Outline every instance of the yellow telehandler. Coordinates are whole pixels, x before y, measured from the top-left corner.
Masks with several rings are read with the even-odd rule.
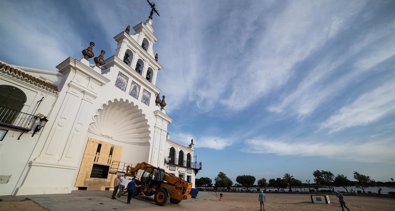
[[[154,195],[154,200],[156,204],[161,206],[165,205],[169,198],[171,203],[177,204],[183,200],[191,198],[190,192],[192,188],[192,184],[179,178],[172,174],[166,172],[162,169],[151,165],[145,162],[142,162],[133,167],[128,166],[126,170],[126,176],[133,176],[139,181],[136,181],[136,185],[141,185],[140,189],[136,187],[135,196],[142,192],[145,196],[150,196]]]

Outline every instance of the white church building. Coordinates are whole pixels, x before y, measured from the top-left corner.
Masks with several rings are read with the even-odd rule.
[[[133,26],[135,33],[130,35],[130,27],[115,36],[117,46],[115,54],[104,60],[103,55],[93,58],[93,53],[99,55],[93,44],[83,51],[83,59],[67,58],[57,66],[58,72],[53,72],[17,66],[0,61],[0,195],[19,195],[69,193],[73,190],[110,190],[113,186],[113,178],[117,173],[124,172],[127,166],[132,166],[143,161],[159,167],[194,184],[196,174],[202,167],[194,158],[193,139],[188,147],[169,139],[168,134],[168,126],[173,120],[165,112],[166,103],[164,97],[160,97],[160,90],[156,85],[157,79],[160,75],[161,67],[153,47],[157,40],[153,32],[152,19]]]

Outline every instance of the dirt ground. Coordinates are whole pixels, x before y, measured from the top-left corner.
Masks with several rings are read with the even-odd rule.
[[[211,192],[200,192],[197,199],[192,199],[184,201],[179,204],[168,204],[163,207],[152,205],[140,207],[134,207],[133,204],[129,207],[118,207],[118,210],[139,210],[154,211],[159,210],[163,211],[178,210],[183,210],[192,211],[196,210],[215,211],[242,211],[259,210],[258,193],[223,193],[223,197],[219,199],[219,193]],[[268,193],[266,196],[265,209],[266,211],[270,210],[285,211],[291,210],[312,211],[336,211],[341,210],[340,206],[335,195],[329,195],[331,202],[330,204],[313,204],[311,203],[309,194],[284,194]],[[352,210],[365,211],[388,211],[395,210],[395,199],[391,198],[384,198],[357,196],[345,196],[346,205]],[[36,211],[47,210],[33,201],[27,200],[22,200],[20,201],[0,201],[0,210],[31,210]],[[80,210],[101,210],[94,207],[86,207],[82,204],[79,204]],[[136,201],[136,203],[146,203],[142,201]]]
[[[0,210],[9,211],[27,211],[25,210],[34,211],[44,211],[48,210],[44,208],[39,205],[33,201],[24,199],[23,200],[11,201],[0,201]]]

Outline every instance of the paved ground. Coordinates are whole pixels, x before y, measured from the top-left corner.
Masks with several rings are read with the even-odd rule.
[[[73,191],[72,194],[58,194],[42,195],[18,196],[17,197],[5,196],[0,197],[2,200],[2,202],[13,201],[23,201],[27,204],[28,199],[36,203],[49,210],[76,211],[80,210],[83,211],[120,210],[141,209],[156,206],[152,200],[136,199],[132,199],[131,204],[126,204],[126,196],[123,196],[114,200],[111,199],[111,192],[95,191]],[[1,202],[0,203],[0,210],[2,209]]]
[[[6,196],[0,196],[0,210],[24,211],[25,210],[34,211],[57,210],[66,211],[100,211],[104,210],[108,211],[115,210],[170,211],[176,210],[181,211],[192,211],[196,210],[211,211],[254,211],[259,210],[258,197],[257,193],[225,193],[221,200],[218,193],[212,192],[199,192],[197,199],[191,199],[183,201],[179,204],[167,204],[163,207],[155,205],[152,199],[132,199],[132,204],[126,204],[126,197],[124,196],[119,199],[111,200],[111,192],[95,191],[75,191],[70,194],[20,196],[16,197]],[[336,196],[330,194],[331,204],[312,204],[310,198],[310,194],[280,194],[268,193],[266,197],[265,208],[272,211],[291,211],[295,210],[302,211],[336,211],[341,210],[338,202]],[[391,211],[395,210],[395,198],[355,196],[345,196],[346,201],[351,210],[366,211]]]

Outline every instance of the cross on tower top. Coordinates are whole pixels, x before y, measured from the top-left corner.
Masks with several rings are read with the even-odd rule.
[[[152,20],[153,19],[153,15],[154,11],[158,16],[160,16],[157,10],[156,11],[155,3],[153,3],[148,0],[147,1],[151,8],[150,14],[148,18]]]

